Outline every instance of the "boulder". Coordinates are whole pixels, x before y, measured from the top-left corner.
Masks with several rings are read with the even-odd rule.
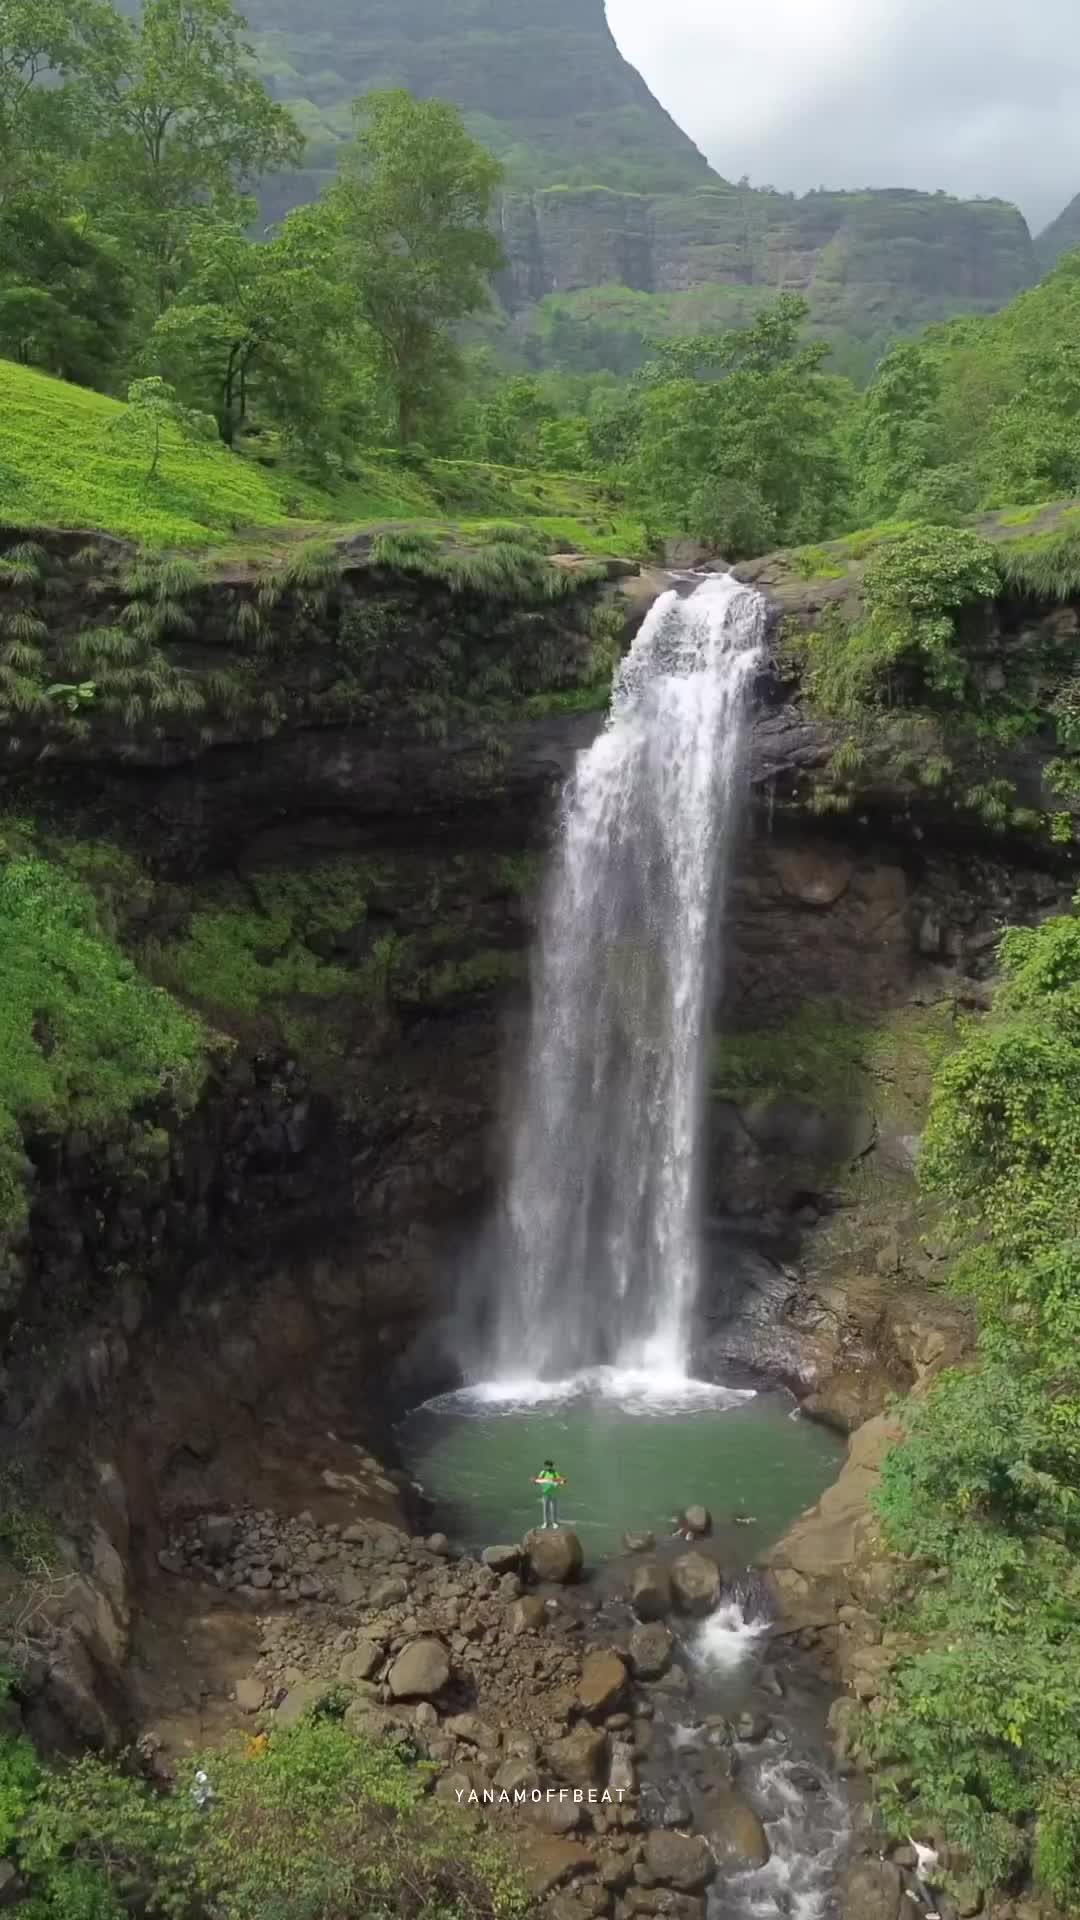
[[[399,1577],[388,1577],[375,1584],[370,1597],[372,1606],[379,1609],[386,1608],[404,1601],[407,1597],[408,1589],[405,1581]]]
[[[393,1737],[400,1737],[403,1730],[399,1717],[365,1697],[353,1701],[346,1710],[342,1724],[350,1734],[378,1741]]]
[[[628,1677],[626,1665],[616,1652],[608,1650],[589,1653],[584,1660],[578,1691],[578,1701],[583,1712],[590,1716],[601,1716],[616,1710],[624,1694]]]
[[[746,1798],[733,1787],[716,1786],[709,1790],[704,1802],[702,1826],[716,1861],[726,1871],[739,1872],[764,1866],[770,1858],[770,1848],[764,1825]]]
[[[524,1759],[507,1759],[495,1774],[493,1785],[500,1791],[506,1791],[512,1795],[518,1792],[522,1792],[530,1794],[540,1788],[540,1777],[536,1769]]]
[[[540,1802],[531,1804],[531,1817],[547,1832],[560,1835],[573,1833],[582,1827],[586,1820],[586,1807],[582,1801],[575,1802],[571,1794],[564,1798],[546,1798]]]
[[[520,1568],[522,1556],[521,1549],[518,1545],[494,1545],[485,1549],[481,1556],[483,1564],[498,1574],[514,1573]]]
[[[708,1536],[712,1530],[712,1517],[708,1507],[699,1504],[687,1507],[681,1516],[685,1530],[696,1537]]]
[[[500,1738],[499,1731],[473,1713],[463,1713],[447,1719],[444,1723],[445,1733],[474,1747],[492,1752],[498,1749]]]
[[[668,1568],[659,1560],[646,1560],[634,1568],[630,1583],[630,1604],[637,1617],[643,1621],[658,1620],[670,1611],[673,1603],[672,1583]]]
[[[229,1556],[237,1542],[238,1532],[237,1522],[231,1515],[212,1514],[203,1516],[200,1527],[203,1550],[208,1561],[215,1566],[221,1565]]]
[[[314,1679],[300,1682],[290,1689],[276,1710],[276,1723],[280,1726],[295,1725],[313,1711],[327,1694],[328,1686],[324,1679]]]
[[[264,1681],[256,1676],[252,1675],[241,1678],[236,1684],[235,1692],[237,1705],[242,1713],[251,1714],[259,1712],[264,1705],[266,1689]]]
[[[840,849],[819,848],[787,848],[770,850],[769,858],[784,895],[804,906],[828,909],[848,890],[854,873],[854,861]]]
[[[662,1621],[657,1620],[637,1626],[632,1632],[629,1641],[629,1654],[632,1668],[635,1676],[645,1680],[655,1680],[665,1673],[670,1665],[674,1643],[672,1633]]]
[[[734,1736],[740,1741],[752,1744],[758,1743],[767,1737],[771,1729],[771,1722],[768,1716],[761,1711],[749,1709],[738,1715],[733,1724]]]
[[[523,1546],[528,1568],[533,1578],[541,1582],[568,1583],[577,1578],[583,1566],[584,1556],[579,1538],[571,1529],[535,1529],[526,1535]]]
[[[709,1885],[716,1873],[716,1863],[705,1840],[699,1836],[654,1829],[645,1836],[645,1865],[655,1881],[684,1893],[698,1893]]]
[[[538,1632],[545,1626],[547,1617],[544,1603],[537,1595],[527,1595],[516,1600],[509,1609],[509,1624],[511,1632],[516,1635],[526,1632]]]
[[[342,1685],[349,1686],[371,1679],[380,1665],[383,1653],[379,1646],[366,1640],[359,1640],[354,1650],[344,1655],[339,1666],[338,1678]]]
[[[582,1723],[568,1736],[550,1742],[546,1748],[546,1758],[557,1779],[568,1785],[586,1787],[597,1784],[604,1773],[607,1751],[607,1738],[602,1730]]]
[[[396,1699],[432,1698],[440,1694],[448,1684],[451,1672],[449,1655],[443,1643],[433,1637],[422,1637],[409,1643],[399,1655],[390,1670],[388,1680],[391,1696]]]
[[[721,1588],[721,1574],[716,1562],[703,1553],[692,1551],[675,1560],[671,1569],[671,1586],[676,1604],[683,1612],[702,1617],[712,1612],[719,1603]]]
[[[536,1900],[543,1900],[564,1882],[590,1868],[593,1857],[582,1843],[534,1832],[522,1837],[520,1865],[530,1892]]]
[[[654,1551],[656,1543],[655,1536],[651,1531],[635,1532],[629,1531],[623,1534],[623,1546],[625,1551],[631,1554]]]
[[[854,1862],[842,1876],[840,1891],[840,1914],[843,1920],[898,1920],[902,1909],[910,1905],[904,1899],[900,1872],[893,1862],[867,1858]]]
[[[634,1920],[637,1915],[663,1914],[666,1920],[706,1920],[706,1902],[703,1896],[680,1893],[668,1888],[635,1885],[628,1888],[621,1900],[619,1910],[621,1920]]]

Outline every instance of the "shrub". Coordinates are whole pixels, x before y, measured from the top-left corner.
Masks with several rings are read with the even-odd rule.
[[[132,1909],[181,1920],[392,1920],[518,1920],[528,1903],[498,1843],[466,1834],[456,1815],[428,1801],[429,1772],[393,1745],[379,1745],[350,1734],[339,1721],[324,1715],[233,1752],[220,1752],[187,1766],[169,1795],[92,1757],[39,1777],[29,1808],[20,1808],[19,1864],[32,1889],[28,1920],[111,1920]],[[209,1773],[213,1796],[207,1808],[197,1807],[191,1793],[193,1774],[199,1764]]]

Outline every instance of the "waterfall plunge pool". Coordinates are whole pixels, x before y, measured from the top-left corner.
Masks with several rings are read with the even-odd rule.
[[[674,1513],[690,1504],[707,1505],[727,1564],[748,1565],[835,1479],[845,1447],[838,1435],[798,1415],[791,1397],[777,1388],[751,1391],[689,1381],[664,1386],[644,1376],[594,1370],[564,1382],[479,1385],[444,1394],[412,1410],[397,1430],[403,1460],[434,1506],[439,1522],[458,1545],[471,1549],[518,1539],[540,1520],[539,1501],[531,1480],[549,1456],[568,1482],[560,1498],[560,1521],[578,1533],[589,1565],[621,1552],[623,1531],[653,1531],[659,1541],[671,1534]]]

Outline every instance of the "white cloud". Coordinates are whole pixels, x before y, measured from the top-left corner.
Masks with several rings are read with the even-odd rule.
[[[722,174],[800,191],[812,187],[909,186],[1016,200],[1037,230],[1080,190],[1080,39],[1072,0],[847,0],[663,0],[607,0],[610,24],[624,53]]]

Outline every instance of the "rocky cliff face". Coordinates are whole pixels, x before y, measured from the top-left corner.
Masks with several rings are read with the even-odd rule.
[[[405,86],[422,97],[439,96],[460,106],[475,134],[502,158],[511,178],[536,186],[552,180],[600,180],[639,188],[674,189],[711,177],[706,161],[648,90],[645,80],[622,57],[608,28],[603,0],[546,0],[540,8],[525,0],[319,0],[304,10],[292,0],[255,0],[248,8],[264,77],[273,90],[298,115],[312,141],[309,165],[315,170],[333,165],[333,147],[349,130],[348,101],[373,88]],[[311,174],[298,183],[302,198],[311,195]],[[270,189],[279,202],[286,188]]]
[[[1063,210],[1036,238],[1035,251],[1040,270],[1044,274],[1051,271],[1062,255],[1080,246],[1080,194],[1077,194]]]
[[[995,311],[1039,277],[1030,235],[1019,211],[999,201],[964,202],[905,190],[785,194],[732,186],[715,174],[616,48],[601,0],[549,0],[539,9],[524,0],[357,0],[318,0],[302,11],[290,0],[253,0],[249,8],[262,73],[273,93],[295,112],[310,141],[305,171],[265,182],[262,202],[269,218],[314,195],[332,174],[336,146],[351,131],[349,101],[371,88],[398,86],[456,102],[473,132],[503,160],[508,190],[500,221],[509,266],[500,290],[530,357],[622,368],[635,353],[596,325],[614,287],[667,299],[698,294],[693,306],[638,315],[629,332],[642,338],[669,325],[743,324],[775,289],[805,291],[818,329],[844,347],[843,370],[866,374],[889,339],[959,313]],[[551,295],[580,297],[573,317],[589,323],[593,347],[584,358],[529,322],[536,303]],[[580,296],[604,289],[596,304]]]
[[[43,741],[27,730],[6,781],[7,799],[61,833],[121,851],[126,898],[114,903],[122,939],[152,976],[201,1009],[218,1036],[195,1111],[175,1113],[166,1094],[102,1136],[42,1131],[28,1141],[36,1182],[29,1234],[8,1271],[3,1307],[0,1445],[55,1513],[68,1572],[33,1667],[34,1713],[50,1738],[118,1739],[124,1731],[132,1617],[171,1525],[217,1504],[307,1506],[355,1469],[354,1448],[380,1446],[394,1403],[448,1378],[456,1362],[444,1325],[499,1173],[501,1065],[522,1007],[536,886],[559,784],[601,720],[574,700],[593,686],[597,588],[524,614],[372,575],[354,556],[320,601],[309,584],[283,596],[253,661],[237,640],[236,603],[256,591],[246,576],[198,586],[178,653],[190,674],[240,677],[248,694],[211,718],[131,725],[115,714]],[[934,1300],[935,1229],[913,1187],[912,1160],[930,1073],[963,1010],[978,1005],[1000,925],[1062,905],[1073,885],[1045,850],[992,834],[939,799],[882,779],[848,815],[825,823],[812,812],[813,782],[835,743],[801,708],[791,683],[766,677],[752,755],[754,807],[727,928],[731,954],[711,1067],[710,1270],[700,1340],[715,1364],[762,1363],[813,1396],[818,1412],[847,1428],[964,1344],[964,1325]],[[493,635],[535,684],[507,706],[477,694]],[[438,639],[457,646],[435,705],[417,711],[405,697]],[[816,589],[773,570],[772,591],[811,618]],[[61,542],[49,617],[76,619],[79,594],[63,595]],[[280,695],[272,716],[249,697],[274,682]],[[359,685],[360,664],[382,648],[380,670]]]
[[[942,196],[903,191],[817,192],[798,197],[744,187],[704,183],[691,193],[645,196],[592,188],[557,188],[506,201],[502,236],[510,264],[503,295],[513,313],[551,295],[576,296],[567,311],[584,319],[591,311],[585,290],[608,285],[675,300],[673,315],[681,316],[680,298],[697,291],[693,311],[686,309],[685,324],[739,324],[775,291],[799,291],[808,298],[815,327],[837,340],[879,350],[889,337],[962,312],[993,312],[1038,278],[1030,234],[1018,210],[999,201],[965,203]]]

